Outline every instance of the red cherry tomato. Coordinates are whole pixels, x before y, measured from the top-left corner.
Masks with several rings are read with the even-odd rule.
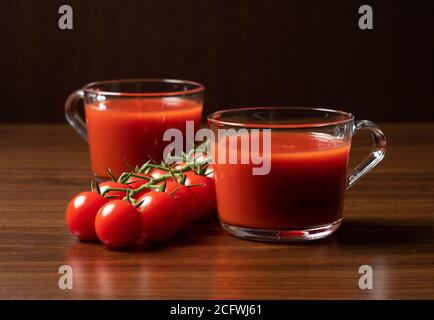
[[[210,157],[211,156],[206,153],[195,153],[194,155],[194,159],[197,161],[203,162],[204,161],[210,158]],[[204,176],[208,177],[209,178],[214,179],[214,171],[212,166],[213,165],[209,163],[205,171]]]
[[[134,176],[130,177],[126,183],[130,189],[136,189],[143,185],[144,184],[148,183],[148,181],[152,178],[150,175],[144,174],[137,174],[139,175],[143,177],[143,178],[138,177]],[[134,199],[138,200],[141,196],[150,191],[150,189],[145,189],[145,190],[138,193],[133,196]]]
[[[204,176],[198,175],[191,171],[189,171],[186,174],[185,186],[190,186],[189,190],[190,189],[196,197],[198,201],[199,205],[199,219],[206,219],[212,216],[216,209],[216,199],[214,181],[209,178]]]
[[[214,180],[214,169],[212,164],[208,164],[208,165],[205,171],[204,176],[205,176],[213,180]]]
[[[153,169],[155,170],[151,171],[149,175],[154,178],[157,179],[161,176],[170,172],[160,169]]]
[[[184,162],[178,162],[180,163],[176,163],[173,168],[177,170],[181,168],[187,164]]]
[[[109,197],[109,200],[120,200],[124,198],[127,192],[118,190],[110,191],[109,191],[104,194],[105,190],[109,188],[129,189],[127,185],[112,181],[106,181],[99,184],[99,185],[101,192],[104,196]]]
[[[173,236],[177,232],[180,227],[182,220],[181,212],[173,197],[164,192],[151,191],[139,198],[138,203],[142,202],[138,209],[141,213],[143,225],[142,239],[153,241],[162,241],[167,240]]]
[[[134,244],[139,239],[142,232],[142,220],[139,212],[131,203],[121,200],[114,200],[106,204],[99,210],[95,220],[95,228],[98,238],[106,245],[110,247],[117,248],[127,247]]]
[[[76,195],[70,202],[66,211],[66,222],[70,231],[81,240],[98,240],[95,230],[95,218],[100,208],[109,201],[108,200],[95,192],[83,192]]]
[[[167,180],[166,185],[165,192],[172,195],[176,203],[181,209],[182,214],[182,218],[181,229],[186,227],[199,218],[199,206],[196,197],[191,190],[187,187],[181,184],[177,183],[173,181]]]
[[[212,164],[208,164],[206,168],[205,172],[203,175],[214,180],[214,172]],[[205,153],[200,153],[196,154],[196,153],[193,155],[193,159],[196,159],[196,161],[200,162],[204,161],[209,158],[209,157],[210,156]],[[180,162],[175,165],[174,168],[178,170],[185,166],[187,164],[184,162]],[[204,164],[203,167],[205,166]]]

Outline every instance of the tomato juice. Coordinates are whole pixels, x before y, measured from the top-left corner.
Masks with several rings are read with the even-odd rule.
[[[271,161],[271,168],[269,173],[265,175],[252,175],[253,163],[243,164],[214,164],[217,201],[218,211],[221,222],[231,225],[248,228],[267,229],[299,229],[325,225],[340,220],[342,216],[346,186],[346,175],[348,158],[350,147],[350,141],[345,141],[323,133],[308,133],[272,132],[270,153]],[[216,143],[215,150],[229,147]],[[244,152],[237,145],[237,152]]]
[[[132,166],[141,165],[150,158],[158,162],[162,160],[165,147],[169,142],[163,142],[163,134],[166,129],[173,128],[180,129],[185,135],[186,121],[191,120],[195,122],[195,127],[200,125],[202,109],[202,103],[178,97],[166,97],[162,98],[118,98],[95,103],[86,104],[85,110],[91,160],[93,172],[100,177],[108,177],[107,168],[111,169],[115,175],[119,175],[123,172],[128,170],[126,163]]]

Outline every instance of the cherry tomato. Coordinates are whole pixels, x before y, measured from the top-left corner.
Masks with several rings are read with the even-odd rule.
[[[214,169],[212,164],[208,164],[208,165],[205,171],[204,176],[205,176],[213,180],[214,180]]]
[[[149,175],[156,179],[157,179],[161,176],[168,173],[169,172],[161,169],[153,169],[155,170],[151,171]]]
[[[214,172],[212,164],[208,164],[204,174],[203,175],[214,180]],[[202,161],[206,160],[209,156],[205,153],[201,153],[197,154],[194,154],[193,157],[197,161]],[[174,168],[178,170],[185,166],[187,164],[184,162],[180,162],[175,165]]]
[[[106,245],[110,247],[117,248],[127,247],[134,244],[139,239],[142,232],[142,220],[139,212],[131,203],[121,200],[115,200],[109,202],[102,207],[99,210],[95,220],[95,228],[98,238]]]
[[[89,192],[83,192],[76,195],[69,203],[66,212],[66,222],[69,229],[74,235],[80,239],[89,241],[98,239],[95,230],[95,218],[100,208],[109,201],[108,200],[95,192]]]
[[[165,192],[172,195],[176,203],[181,209],[182,214],[182,218],[181,229],[186,227],[199,218],[199,206],[196,198],[192,191],[187,187],[181,184],[177,183],[173,181],[167,180],[166,185]]]
[[[167,240],[175,234],[180,227],[182,220],[181,212],[173,197],[164,192],[151,191],[139,198],[138,203],[142,202],[138,209],[141,213],[143,225],[142,239],[152,241],[162,241]]]
[[[109,191],[104,194],[104,191],[109,188],[113,188],[128,189],[128,185],[112,181],[106,181],[99,184],[100,189],[102,194],[109,197],[109,200],[120,200],[124,198],[127,192],[118,190],[110,191]]]
[[[204,161],[211,157],[206,153],[195,153],[194,155],[194,159],[197,161],[203,162]],[[208,164],[206,169],[204,175],[205,176],[214,180],[214,171],[212,165],[213,164]]]
[[[183,167],[186,163],[184,162],[178,162],[180,163],[176,163],[173,168],[178,170],[179,169]]]
[[[152,178],[150,175],[144,174],[137,174],[139,175],[143,177],[143,178],[138,177],[134,176],[130,177],[126,183],[130,189],[136,189],[145,184]],[[141,196],[150,191],[150,189],[145,189],[145,190],[138,193],[133,196],[134,199],[138,200]]]
[[[204,219],[208,218],[212,216],[216,209],[216,199],[214,181],[211,179],[205,176],[198,175],[191,171],[188,171],[186,174],[185,186],[191,186],[190,189],[196,197],[199,204],[199,219]]]

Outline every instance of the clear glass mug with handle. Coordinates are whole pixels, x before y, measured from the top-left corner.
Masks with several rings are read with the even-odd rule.
[[[194,121],[195,128],[200,125],[203,106],[204,86],[197,82],[181,80],[157,79],[127,79],[121,80],[104,81],[91,83],[76,91],[69,96],[65,104],[65,115],[69,123],[89,144],[91,162],[93,174],[102,179],[110,178],[106,168],[110,168],[115,175],[119,175],[125,171],[129,171],[128,167],[140,166],[151,158],[156,161],[163,161],[163,151],[168,142],[163,141],[163,135],[166,129],[175,128],[185,132],[186,128],[186,121]],[[84,103],[84,110],[86,121],[82,119],[79,110],[79,103],[82,99]]]
[[[258,107],[256,108],[242,108],[219,111],[208,116],[209,126],[214,134],[213,153],[217,202],[219,219],[223,227],[232,234],[241,238],[269,241],[297,241],[323,238],[333,233],[342,223],[345,191],[381,161],[385,155],[386,141],[384,134],[374,123],[366,120],[355,121],[353,115],[344,111],[314,108],[286,107]],[[355,168],[348,172],[348,161],[352,136],[361,131],[371,132],[373,147],[371,153]],[[260,139],[255,143],[262,153],[258,153],[260,161],[253,159],[255,139]],[[269,168],[260,174],[255,174],[254,169],[267,163]],[[229,158],[231,153],[235,155],[232,163]]]

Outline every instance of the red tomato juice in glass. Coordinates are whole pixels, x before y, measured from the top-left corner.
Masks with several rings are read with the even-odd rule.
[[[343,141],[330,135],[319,133],[295,133],[271,132],[271,171],[266,175],[252,175],[253,163],[245,164],[214,164],[218,211],[220,219],[223,223],[247,228],[270,229],[299,229],[328,224],[341,219],[343,211],[347,166],[350,147],[350,141]],[[228,148],[217,143],[215,152],[221,147]],[[242,152],[238,143],[238,152]]]
[[[88,131],[90,154],[93,172],[102,177],[107,177],[107,168],[111,169],[116,176],[128,170],[127,163],[132,166],[141,165],[151,157],[154,161],[162,161],[164,148],[169,142],[163,142],[163,135],[166,129],[177,128],[185,134],[186,121],[191,120],[195,122],[195,127],[200,125],[202,109],[202,103],[176,97],[161,98],[113,99],[101,102],[86,104],[85,112]]]

